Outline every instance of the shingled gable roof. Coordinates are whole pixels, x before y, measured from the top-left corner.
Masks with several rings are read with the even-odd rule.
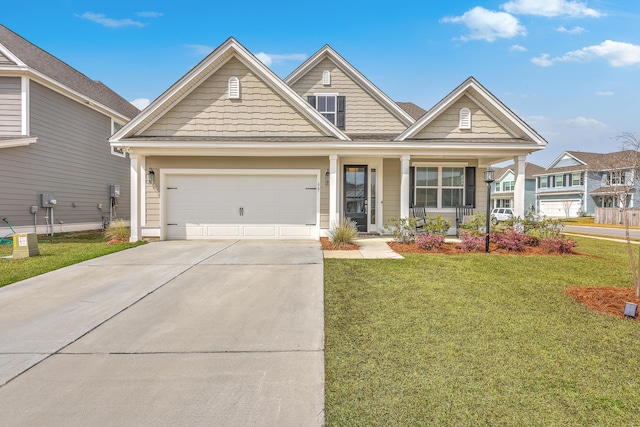
[[[547,146],[547,141],[521,119],[499,100],[473,77],[470,77],[462,83],[432,108],[402,134],[396,138],[396,141],[401,141],[412,138],[417,134],[464,95],[472,98],[477,104],[481,108],[490,116],[499,123],[512,135],[514,139],[522,139],[516,132],[513,126],[529,138],[532,142],[541,147]],[[511,123],[505,123],[499,120],[492,112],[487,110],[481,101],[487,102],[508,119]],[[470,94],[468,90],[473,90],[482,100],[474,99],[475,97]]]
[[[573,172],[589,170],[596,171],[612,170],[633,167],[635,166],[629,163],[629,159],[632,159],[631,163],[640,164],[640,160],[638,161],[633,160],[633,156],[640,156],[639,154],[631,150],[622,151],[607,153],[598,153],[575,151],[566,151],[561,154],[544,170],[535,175],[544,175],[556,173]],[[575,165],[558,167],[554,167],[559,161],[563,159],[567,154],[581,164]]]
[[[35,80],[50,86],[52,84],[85,103],[90,104],[94,107],[102,107],[105,113],[120,117],[124,121],[128,120],[138,114],[138,109],[102,83],[91,79],[2,25],[0,25],[0,53],[15,64],[3,63],[0,67],[0,71],[5,75],[15,72],[17,76],[28,72]]]
[[[146,129],[158,120],[178,102],[184,98],[202,82],[211,75],[231,58],[235,57],[266,83],[269,87],[286,100],[303,116],[325,133],[326,136],[336,138],[340,140],[351,140],[348,136],[334,126],[312,107],[291,88],[284,83],[281,79],[234,38],[230,37],[155,100],[134,119],[111,137],[110,142],[120,143],[124,139],[134,140]]]
[[[529,162],[525,162],[525,179],[530,179],[534,178],[534,175],[542,172],[546,169],[538,165]],[[515,165],[513,163],[500,168],[495,168],[495,175],[497,178],[497,180],[501,180],[505,174],[509,171],[515,172]]]
[[[414,117],[402,108],[370,81],[332,48],[328,44],[323,47],[297,68],[288,76],[284,80],[287,85],[292,86],[310,70],[314,68],[319,63],[326,58],[330,60],[364,90],[405,125],[409,126],[415,122]]]

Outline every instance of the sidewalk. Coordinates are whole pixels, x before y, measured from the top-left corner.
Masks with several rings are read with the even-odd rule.
[[[323,250],[324,258],[355,259],[404,259],[404,257],[392,250],[387,243],[393,239],[391,238],[379,237],[368,237],[356,239],[356,244],[361,248],[358,250]]]

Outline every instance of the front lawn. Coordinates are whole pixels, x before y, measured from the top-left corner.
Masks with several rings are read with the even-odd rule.
[[[111,245],[107,243],[107,239],[98,231],[88,231],[75,233],[63,233],[57,234],[52,237],[44,236],[39,236],[38,247],[42,255],[20,259],[10,259],[0,258],[0,287],[70,265],[83,261],[126,249],[142,243],[123,243]],[[0,245],[0,257],[10,256],[13,250],[12,245]]]
[[[640,417],[640,362],[638,356],[639,322],[596,313],[572,300],[563,292],[569,286],[631,286],[631,279],[625,245],[613,242],[579,238],[577,250],[596,256],[519,256],[483,254],[447,255],[406,255],[406,260],[325,260],[326,418],[328,425],[377,425],[394,426],[417,425],[484,425],[533,426],[634,425]]]

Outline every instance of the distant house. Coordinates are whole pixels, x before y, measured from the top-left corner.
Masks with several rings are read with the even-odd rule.
[[[410,104],[397,104],[327,44],[283,80],[231,37],[162,94],[109,140],[114,148],[125,149],[131,154],[132,206],[132,240],[147,237],[166,239],[317,239],[344,218],[355,222],[361,232],[380,232],[391,217],[408,218],[411,206],[423,206],[429,215],[439,214],[455,222],[456,206],[471,205],[481,210],[486,208],[486,186],[482,185],[484,170],[491,164],[512,160],[520,166],[516,175],[515,194],[524,193],[524,164],[527,155],[546,146],[545,140],[471,76],[426,112]],[[515,210],[525,210],[517,201]]]
[[[539,213],[551,217],[577,217],[582,213],[590,215],[594,214],[595,207],[620,207],[621,201],[619,197],[621,189],[628,194],[624,201],[627,207],[636,207],[640,206],[637,183],[630,182],[630,169],[638,164],[634,159],[635,153],[631,151],[622,151],[604,154],[573,151],[565,151],[548,166],[545,170],[536,174],[536,196]]]
[[[46,233],[101,228],[103,218],[116,217],[128,218],[130,209],[129,160],[126,152],[110,147],[108,137],[138,113],[136,108],[100,82],[92,80],[0,24],[0,218],[6,218],[17,232],[30,232]],[[0,234],[6,234],[8,227],[0,221]]]
[[[492,203],[491,208],[497,208],[502,207],[513,208],[515,203],[514,197],[515,179],[515,175],[516,169],[514,163],[500,168],[495,168],[495,174],[496,180],[493,185],[491,197]],[[536,213],[536,177],[533,175],[543,172],[544,168],[533,163],[525,162],[525,183],[524,200],[525,214]]]

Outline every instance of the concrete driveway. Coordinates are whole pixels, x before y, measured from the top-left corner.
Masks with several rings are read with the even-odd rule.
[[[317,242],[235,241],[177,242],[157,242],[68,267],[0,289],[0,409],[4,426],[154,425],[179,426],[209,425],[311,426],[324,424],[323,264],[321,247]]]

